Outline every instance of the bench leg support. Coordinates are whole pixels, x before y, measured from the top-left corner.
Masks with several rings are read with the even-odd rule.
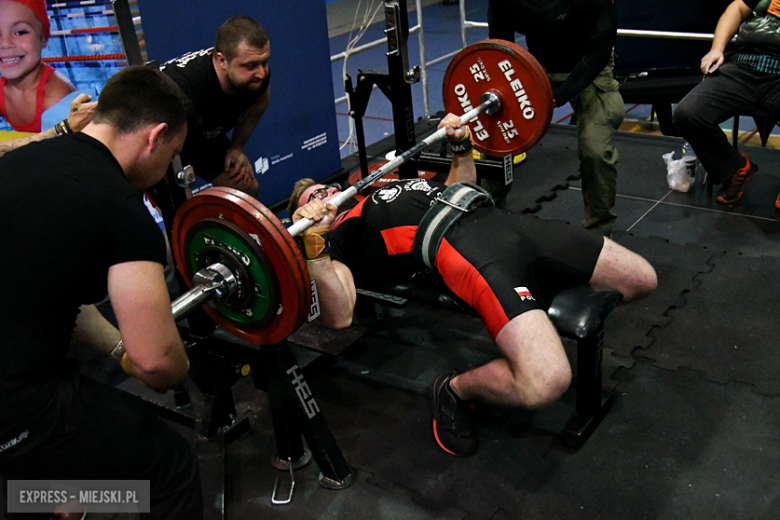
[[[577,340],[576,412],[566,425],[561,435],[563,444],[576,449],[582,447],[609,410],[612,403],[613,393],[602,390],[603,334],[603,326],[599,326],[590,336]]]
[[[344,489],[356,481],[357,471],[348,465],[329,428],[294,356],[287,342],[275,345],[263,347],[260,356],[265,369],[278,452],[274,466],[287,468],[291,460],[293,468],[302,466],[313,456],[321,472],[320,485],[330,489]],[[302,442],[303,436],[311,451],[309,455]]]

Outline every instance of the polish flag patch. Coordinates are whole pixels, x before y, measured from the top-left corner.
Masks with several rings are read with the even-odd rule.
[[[515,291],[521,299],[522,300],[535,300],[528,289],[529,288],[523,287],[515,287],[514,289]]]

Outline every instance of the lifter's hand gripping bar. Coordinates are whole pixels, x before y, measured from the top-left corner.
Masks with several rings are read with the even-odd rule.
[[[408,150],[404,152],[353,185],[333,197],[328,203],[338,207],[346,201],[350,199],[363,189],[420,153],[429,146],[447,137],[447,128],[441,128]],[[460,124],[465,125],[483,113],[494,114],[500,109],[501,101],[497,93],[487,91],[480,99],[480,104],[460,117]],[[302,218],[286,230],[293,236],[299,235],[316,222],[306,218]]]

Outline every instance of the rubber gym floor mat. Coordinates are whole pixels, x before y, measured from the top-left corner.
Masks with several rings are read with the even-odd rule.
[[[696,243],[714,250],[723,250],[738,251],[751,256],[780,256],[780,221],[766,218],[737,213],[738,208],[731,212],[687,206],[668,205],[665,200],[631,228],[632,233],[642,236],[662,236],[676,243]]]
[[[653,329],[666,327],[670,321],[669,311],[685,306],[690,293],[696,291],[700,284],[698,277],[701,273],[708,273],[714,269],[713,258],[724,254],[694,244],[688,245],[673,244],[663,239],[638,237],[624,232],[616,232],[613,237],[616,242],[643,257],[656,269],[658,288],[644,299],[619,305],[609,317],[605,325],[605,346],[614,349],[620,355],[629,355],[637,348],[646,348],[651,345],[653,339],[649,334]]]
[[[755,258],[728,252],[724,257],[713,259],[716,266],[707,276],[703,276],[698,290],[686,295],[686,306],[669,312],[672,318],[670,326],[652,331],[653,343],[643,355],[653,359],[658,366],[671,369],[685,367],[702,371],[708,379],[719,382],[738,381],[752,384],[756,392],[767,395],[780,395],[780,351],[777,340],[780,335],[780,322],[777,318],[780,308],[775,279],[780,270],[780,258],[771,257]]]
[[[736,520],[776,520],[780,504],[780,474],[776,470],[780,460],[776,436],[780,422],[776,411],[780,403],[777,397],[761,396],[752,392],[749,386],[736,383],[722,385],[705,380],[700,374],[689,370],[669,371],[638,362],[632,369],[619,371],[619,399],[585,446],[575,453],[554,447],[546,457],[551,462],[547,472],[532,474],[521,486],[528,491],[517,517],[526,520],[612,519],[633,520],[678,520],[714,518]]]
[[[764,164],[754,179],[747,184],[743,200],[732,206],[718,204],[714,199],[717,187],[709,190],[699,182],[688,194],[669,190],[666,180],[666,167],[661,157],[669,151],[681,148],[683,142],[678,138],[617,132],[614,141],[619,153],[617,195],[615,211],[618,216],[615,230],[629,230],[642,236],[661,236],[678,243],[698,242],[704,245],[725,250],[737,249],[748,254],[760,255],[762,251],[778,251],[780,227],[773,205],[780,189],[780,171],[774,166],[778,157],[777,150],[750,147],[748,151],[758,164]],[[571,177],[568,190],[556,191],[557,197],[541,202],[541,210],[536,214],[541,218],[562,220],[578,224],[582,217],[581,182]],[[553,135],[555,141],[563,143],[577,138],[573,128],[562,125],[553,126],[546,139]],[[701,169],[698,176],[700,181],[704,173]]]
[[[557,191],[557,197],[541,202],[541,210],[534,215],[539,218],[547,220],[560,220],[573,225],[580,225],[584,215],[582,196],[579,188],[571,188]],[[612,231],[626,231],[637,221],[653,209],[656,202],[617,196],[614,211],[618,217]]]
[[[404,519],[417,520],[458,520],[467,518],[469,513],[444,505],[433,508],[417,502],[415,491],[398,486],[376,486],[371,471],[363,467],[356,467],[350,459],[346,460],[357,473],[356,481],[349,487],[339,490],[332,490],[322,487],[319,482],[319,469],[314,459],[305,466],[294,471],[295,484],[289,504],[272,504],[271,500],[275,484],[279,478],[276,500],[288,500],[291,481],[289,472],[277,470],[269,462],[276,448],[273,438],[273,428],[268,417],[264,416],[256,420],[252,431],[228,446],[226,453],[226,520],[252,518],[309,520],[359,518],[372,518],[378,520]],[[346,442],[336,437],[343,451]]]
[[[469,512],[472,518],[488,518],[498,509],[514,510],[523,498],[523,490],[518,486],[530,473],[546,471],[548,464],[543,457],[553,439],[549,432],[541,432],[529,426],[527,419],[529,412],[514,414],[500,420],[481,409],[478,417],[480,446],[476,455],[468,457],[454,457],[445,453],[435,444],[426,396],[371,381],[342,369],[337,364],[332,371],[310,378],[310,383],[319,389],[318,400],[348,462],[356,467],[365,468],[375,476],[369,481],[384,489],[389,483],[417,492],[416,502],[433,509],[452,508]]]
[[[514,179],[511,190],[507,199],[507,209],[535,213],[540,209],[542,201],[554,199],[558,190],[568,187],[570,177],[579,175],[579,164],[576,151],[576,142],[568,138],[568,133],[558,131],[558,125],[552,125],[549,131],[537,144],[527,151],[525,161],[515,166],[513,171]]]
[[[329,355],[337,356],[360,338],[369,330],[368,326],[360,324],[353,324],[350,328],[336,330],[325,327],[318,319],[309,323],[305,323],[297,330],[290,335],[288,339],[292,344],[299,345]]]

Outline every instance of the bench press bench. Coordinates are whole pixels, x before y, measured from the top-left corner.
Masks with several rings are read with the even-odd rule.
[[[553,300],[548,310],[548,314],[560,335],[577,342],[577,366],[575,388],[576,410],[561,433],[561,441],[567,446],[577,449],[584,444],[609,410],[612,403],[612,393],[602,390],[603,333],[605,320],[622,299],[622,294],[614,290],[602,290],[583,284],[561,292]],[[364,303],[377,303],[401,308],[409,301],[414,301],[475,317],[477,312],[448,289],[438,275],[430,275],[394,286],[386,286],[377,291],[358,290],[358,296],[364,299]]]

